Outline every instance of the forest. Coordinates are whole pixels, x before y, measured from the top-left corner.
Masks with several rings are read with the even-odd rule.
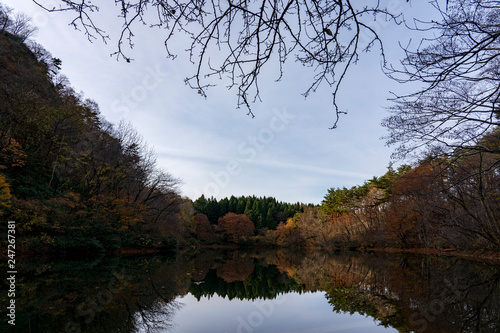
[[[490,126],[479,134],[474,144],[454,147],[450,153],[429,149],[410,165],[389,166],[386,173],[351,188],[329,188],[320,205],[300,203],[288,204],[271,197],[240,196],[221,199],[201,197],[193,201],[180,195],[180,181],[157,165],[155,155],[132,125],[126,123],[112,124],[102,117],[97,104],[74,91],[68,80],[61,72],[62,62],[30,38],[33,29],[23,17],[11,17],[8,8],[0,6],[0,213],[3,221],[14,220],[20,234],[19,247],[24,253],[61,254],[90,254],[117,253],[128,248],[171,250],[179,247],[224,245],[239,246],[346,248],[359,249],[390,247],[403,248],[427,248],[500,251],[500,127]],[[387,119],[385,125],[389,127],[404,120],[400,114]],[[496,108],[491,117],[498,123],[500,114]],[[396,112],[406,102],[402,100],[392,111]],[[3,222],[2,233],[8,227]]]
[[[15,220],[17,233],[24,235],[19,240],[18,246],[26,252],[53,253],[79,252],[83,254],[115,251],[125,246],[149,246],[170,248],[175,245],[175,236],[178,232],[175,218],[183,201],[177,191],[178,180],[157,166],[155,156],[132,126],[126,123],[110,124],[101,115],[97,104],[74,91],[65,76],[60,73],[61,61],[54,57],[40,45],[26,38],[28,23],[9,18],[7,10],[0,12],[4,24],[0,25],[0,201],[2,220]]]
[[[498,155],[482,152],[456,160],[428,158],[413,167],[402,166],[395,170],[389,166],[387,173],[380,177],[375,177],[362,185],[349,188],[331,188],[325,196],[321,207],[308,210],[278,228],[278,241],[301,244],[310,243],[321,246],[330,245],[346,247],[360,247],[437,248],[474,249],[499,251],[500,246],[500,173],[497,165]],[[498,146],[500,142],[500,132],[497,130],[485,135],[480,143],[485,146]],[[310,228],[313,224],[318,227]]]
[[[265,215],[265,199],[254,199],[254,204],[247,204],[244,210],[242,204],[239,210],[218,210],[217,200],[200,198],[194,204],[196,212],[193,219],[192,234],[200,243],[217,243],[224,242],[285,247],[310,247],[364,249],[389,247],[410,249],[417,248],[479,250],[499,251],[500,247],[500,173],[497,167],[490,167],[499,160],[497,155],[483,152],[457,160],[429,158],[414,166],[403,165],[395,169],[390,165],[384,175],[370,179],[361,185],[350,188],[330,188],[320,205],[297,204],[273,216],[271,208]],[[500,144],[500,131],[496,130],[484,136],[480,143],[485,146],[496,146]],[[238,199],[234,198],[221,200],[221,207],[235,206]],[[223,217],[213,211],[228,214]],[[235,221],[229,227],[227,220]]]

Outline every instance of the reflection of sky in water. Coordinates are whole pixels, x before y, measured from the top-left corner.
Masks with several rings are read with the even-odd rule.
[[[196,332],[211,333],[274,333],[282,332],[299,333],[319,333],[336,332],[361,333],[384,332],[398,332],[394,329],[387,329],[378,325],[372,318],[356,314],[352,315],[334,313],[331,306],[325,298],[323,292],[301,294],[295,293],[284,294],[274,300],[258,300],[254,301],[234,299],[230,300],[217,296],[201,298],[199,302],[190,294],[177,299],[182,307],[174,313],[173,321],[174,327],[172,332],[179,333],[192,333]]]

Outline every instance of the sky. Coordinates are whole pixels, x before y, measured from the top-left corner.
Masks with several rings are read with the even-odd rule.
[[[324,84],[306,99],[302,95],[308,88],[313,74],[311,70],[291,61],[286,64],[282,80],[276,83],[277,73],[272,66],[263,71],[260,80],[261,100],[251,106],[256,118],[248,117],[246,108],[237,109],[237,98],[234,91],[225,89],[224,82],[213,82],[219,85],[208,90],[206,99],[184,84],[184,79],[196,71],[183,51],[182,36],[174,47],[179,54],[175,60],[168,59],[164,48],[165,30],[139,26],[135,28],[134,48],[126,52],[133,60],[129,63],[110,55],[117,50],[116,40],[121,27],[112,1],[107,1],[96,15],[96,23],[110,35],[111,41],[104,43],[100,40],[89,42],[84,34],[68,25],[75,16],[71,13],[48,13],[29,0],[0,0],[4,4],[31,17],[39,32],[32,38],[62,62],[62,73],[67,76],[73,88],[98,103],[103,117],[114,124],[124,121],[132,124],[156,153],[158,166],[182,181],[181,194],[194,200],[203,194],[208,197],[213,196],[219,199],[233,195],[271,196],[285,202],[320,203],[329,188],[358,186],[374,176],[382,176],[387,170],[394,147],[387,147],[383,138],[388,133],[380,124],[382,119],[388,115],[390,92],[405,89],[384,75],[378,49],[363,55],[357,65],[351,68],[341,88],[338,103],[347,113],[341,119],[336,129],[330,129],[335,120],[332,102],[332,88]],[[407,30],[379,20],[377,30],[385,39],[386,54],[390,62],[396,63],[402,54],[397,42],[406,43],[410,37]],[[428,3],[409,4],[405,1],[387,0],[389,6],[410,13],[425,13],[429,7]],[[44,0],[43,4],[57,4],[57,0]]]
[[[184,333],[201,332],[211,333],[220,332],[239,332],[243,333],[260,332],[277,332],[300,333],[312,332],[323,333],[393,333],[398,331],[393,328],[387,328],[381,325],[379,321],[367,316],[359,314],[337,313],[332,310],[332,305],[328,303],[324,292],[307,292],[295,293],[291,292],[279,295],[274,299],[241,300],[235,298],[231,300],[227,297],[222,297],[216,294],[198,299],[190,294],[175,299],[180,308],[173,312],[173,316],[164,321],[171,321],[172,327],[167,331],[176,333],[180,332]],[[146,330],[139,330],[139,332],[146,332]],[[217,317],[217,321],[212,320]]]

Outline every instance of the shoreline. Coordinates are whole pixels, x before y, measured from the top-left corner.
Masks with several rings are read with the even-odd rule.
[[[500,265],[500,252],[491,251],[475,250],[446,249],[428,248],[407,248],[385,247],[375,247],[371,248],[363,247],[297,247],[295,249],[306,250],[311,249],[329,251],[346,251],[362,253],[368,253],[407,254],[428,255],[452,257],[478,261],[484,261],[493,264]],[[205,248],[210,249],[261,249],[265,248],[270,249],[294,249],[293,248],[274,246],[249,246],[227,245],[198,245],[191,247],[195,249]]]
[[[210,245],[196,245],[188,246],[182,249],[191,249],[195,250],[200,249],[237,250],[240,249],[282,249],[311,250],[320,250],[329,252],[342,251],[346,251],[355,252],[363,254],[376,253],[399,254],[406,254],[427,255],[451,257],[477,261],[481,261],[496,265],[500,265],[500,252],[484,250],[472,250],[425,248],[408,248],[386,247],[299,247],[295,248],[291,247],[269,246],[258,245],[256,246],[243,246],[235,244],[214,244]],[[139,247],[132,247],[128,246],[120,249],[113,253],[106,253],[105,256],[129,257],[147,255],[175,253],[181,249],[175,249]],[[43,257],[55,259],[61,259],[57,253],[51,252],[39,254]],[[15,257],[36,256],[36,254],[20,251],[16,255]],[[0,258],[7,258],[7,251],[0,251]]]
[[[500,264],[500,252],[491,251],[471,250],[448,249],[426,248],[412,248],[404,249],[406,248],[383,247],[377,247],[375,248],[366,248],[359,250],[355,250],[360,252],[369,253],[402,253],[409,254],[432,255],[451,257],[455,257],[460,258],[479,261],[486,261],[492,264]]]

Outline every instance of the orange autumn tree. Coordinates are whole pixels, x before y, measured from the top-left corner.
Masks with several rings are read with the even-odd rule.
[[[431,162],[427,162],[418,166],[407,173],[397,180],[393,185],[392,196],[389,202],[386,218],[386,230],[388,239],[395,242],[400,246],[429,246],[436,234],[435,226],[431,222],[439,218],[443,205],[441,192],[443,187],[443,178],[435,164]]]
[[[195,229],[195,233],[197,238],[202,241],[207,242],[211,242],[214,240],[215,234],[212,226],[206,214],[204,214],[199,213],[194,215]]]
[[[1,174],[0,175],[0,216],[3,215],[3,209],[10,208],[11,200],[10,186],[7,181],[5,177]]]
[[[5,169],[15,167],[21,167],[25,164],[26,154],[22,149],[21,145],[13,138],[0,131],[0,169]]]
[[[255,228],[254,224],[246,215],[242,214],[229,213],[222,217],[218,219],[218,224],[219,230],[223,232],[228,241],[233,243],[237,243],[241,241],[246,241],[251,236],[252,236]]]
[[[5,169],[16,167],[22,167],[25,163],[26,155],[22,149],[21,145],[17,141],[10,137],[4,134],[4,132],[0,131],[0,170]],[[0,216],[4,214],[3,210],[11,207],[11,199],[12,197],[10,189],[10,185],[6,177],[2,174],[0,174]]]
[[[305,241],[304,235],[302,233],[300,229],[297,224],[298,215],[297,218],[289,218],[286,223],[280,223],[277,227],[275,233],[276,238],[277,242],[277,245],[282,246],[291,246],[291,247],[304,245]]]

